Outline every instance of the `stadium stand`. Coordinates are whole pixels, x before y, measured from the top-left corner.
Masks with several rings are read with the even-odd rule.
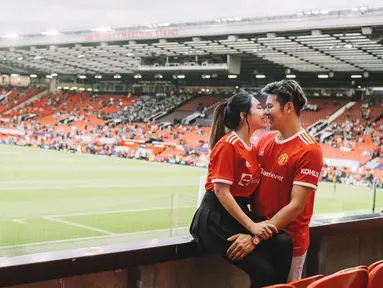
[[[370,104],[361,102],[357,102],[352,108],[357,104],[359,108],[359,114],[355,110],[347,110],[332,122],[326,125],[325,129],[323,131],[326,133],[327,137],[318,136],[317,139],[320,143],[325,156],[329,158],[338,159],[352,159],[359,162],[363,165],[368,161],[379,156],[381,153],[382,141],[382,126],[375,122],[374,121],[381,113],[380,103]],[[362,105],[369,105],[370,112],[363,111]],[[369,121],[365,120],[363,115],[368,115]],[[316,133],[312,131],[311,133]]]
[[[368,266],[364,265],[359,265],[361,266],[351,267],[338,271],[335,273],[333,274],[343,273],[352,272],[358,270],[363,270],[368,271]]]
[[[175,109],[179,106],[193,98],[193,95],[172,95],[170,96],[160,97],[142,96],[131,106],[118,113],[119,114],[113,117],[120,117],[125,119],[131,122],[147,122],[167,114],[171,111]]]
[[[294,288],[294,286],[287,284],[276,284],[278,285],[273,285],[265,287],[266,288]]]
[[[199,110],[201,112],[207,113],[205,117],[208,117],[208,111],[210,111],[209,107],[211,107],[216,103],[223,99],[223,97],[221,96],[198,96],[191,101],[179,107],[172,113],[158,120],[165,122],[169,122],[174,123],[174,119],[175,120],[179,122],[187,116],[188,116]]]
[[[206,127],[166,124],[146,124],[156,115],[169,112],[177,108],[177,110],[161,119],[169,120],[180,113],[190,114],[196,111],[205,111],[224,98],[217,96],[197,96],[194,100],[192,94],[176,96],[160,97],[121,95],[81,93],[74,94],[57,93],[37,100],[7,115],[10,121],[2,124],[2,128],[15,129],[21,128],[33,134],[26,136],[1,134],[0,139],[8,144],[42,147],[60,150],[140,159],[177,164],[200,166],[204,167],[207,163],[208,151],[207,145],[210,128]],[[335,134],[321,143],[325,158],[336,159],[352,159],[362,164],[358,169],[342,166],[325,165],[322,172],[322,181],[371,186],[375,180],[379,188],[383,182],[382,144],[383,138],[381,125],[366,126],[356,121],[347,120],[340,124],[329,124],[326,129]],[[309,102],[318,107],[318,111],[305,111],[302,116],[305,120],[306,125],[328,116],[343,105],[343,101],[332,102],[328,100],[314,99]],[[370,160],[381,165],[371,169],[364,166]],[[255,142],[265,132],[259,131],[255,137]],[[37,92],[33,90],[25,93],[26,97]],[[140,147],[141,143],[146,143],[146,148]],[[48,137],[38,133],[50,133]]]
[[[20,32],[31,31],[35,34],[17,34],[6,29],[13,26],[11,17],[4,22],[0,45],[0,84],[7,88],[0,88],[0,142],[2,163],[1,184],[0,286],[5,287],[99,287],[247,287],[248,279],[225,261],[220,262],[212,255],[202,255],[187,233],[191,215],[195,212],[198,180],[207,170],[150,163],[155,162],[204,167],[208,164],[208,141],[212,112],[218,101],[242,89],[255,91],[272,81],[288,78],[295,79],[306,89],[309,100],[301,116],[303,128],[314,127],[309,133],[317,134],[326,162],[320,177],[321,183],[317,194],[316,213],[340,213],[335,215],[315,215],[310,225],[311,241],[304,272],[309,277],[292,283],[268,287],[311,288],[382,288],[383,262],[372,263],[382,257],[382,228],[381,199],[383,184],[383,127],[382,100],[383,12],[382,7],[336,3],[339,7],[319,7],[312,11],[306,0],[296,6],[286,1],[290,15],[281,15],[279,9],[287,7],[273,7],[276,14],[259,17],[240,15],[218,15],[209,21],[177,23],[178,19],[159,19],[154,11],[149,22],[138,13],[155,8],[165,11],[167,2],[134,9],[132,1],[119,7],[137,14],[135,18],[146,20],[133,27],[95,27],[93,22],[70,21],[69,16],[86,16],[107,3],[68,6],[46,1],[35,1],[31,7],[60,18],[59,31],[45,31],[45,19],[39,19],[39,28],[22,24],[33,22],[33,17],[24,17],[20,2],[15,18]],[[102,157],[84,157],[65,153],[98,155],[144,160],[140,162]],[[79,31],[71,31],[65,27],[63,19],[83,28]],[[335,114],[351,103],[356,103],[336,118]],[[253,139],[255,143],[267,131],[258,131]],[[53,93],[43,97],[41,89],[32,87],[43,87]],[[107,13],[103,13],[105,22],[114,25]],[[174,8],[182,1],[168,1]],[[365,209],[369,211],[365,216],[355,209]],[[37,149],[57,150],[62,153],[42,151]],[[7,4],[2,13],[8,17]],[[9,145],[30,147],[36,149],[25,149]],[[32,16],[38,13],[27,9]],[[135,20],[129,14],[125,19]],[[50,281],[41,285],[37,281]]]
[[[314,276],[305,278],[291,282],[290,285],[291,285],[295,288],[306,288],[311,284],[324,277],[324,275],[316,275]]]
[[[274,285],[265,287],[264,288],[290,287],[295,288],[365,288],[378,288],[382,287],[383,279],[383,265],[382,260],[374,263],[369,266],[367,271],[367,266],[360,266],[348,268],[327,276],[321,275],[317,275],[305,278],[285,284]]]
[[[13,108],[21,104],[27,100],[31,98],[43,90],[44,89],[34,88],[24,89],[18,88],[14,88],[5,98],[4,100],[0,102],[0,114],[4,113]],[[2,93],[0,93],[0,95],[5,95]]]
[[[383,260],[381,260],[376,262],[375,262],[368,266],[368,269],[369,273],[376,267],[382,265],[383,265]]]
[[[362,124],[364,124],[368,122],[373,121],[382,114],[382,109],[380,101],[376,101],[375,103],[368,101],[359,100],[350,108],[337,118],[336,118],[334,122],[340,124],[352,119],[352,120]]]
[[[383,263],[379,264],[375,267],[369,272],[369,279],[368,288],[378,288],[382,286],[383,280]]]
[[[302,112],[301,117],[302,126],[304,127],[308,127],[318,121],[324,119],[326,119],[335,112],[347,103],[347,101],[346,100],[342,100],[320,99],[311,99],[310,97],[308,103],[311,105],[315,105],[318,109],[314,111],[308,110],[306,110]]]
[[[352,269],[348,271],[339,272],[322,278],[309,285],[308,288],[367,288],[369,275],[367,270],[362,268],[363,269]]]

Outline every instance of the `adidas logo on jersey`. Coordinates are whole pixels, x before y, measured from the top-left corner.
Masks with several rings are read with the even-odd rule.
[[[264,156],[264,150],[262,150],[259,154],[259,156]]]
[[[247,160],[246,162],[246,167],[249,168],[252,166],[250,164]]]

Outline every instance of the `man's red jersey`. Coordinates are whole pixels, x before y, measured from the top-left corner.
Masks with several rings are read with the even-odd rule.
[[[235,132],[232,132],[227,134],[219,140],[213,149],[210,155],[210,159],[208,167],[208,175],[205,187],[206,190],[214,191],[214,183],[225,183],[230,185],[230,191],[233,196],[250,197],[258,186],[261,177],[260,170],[257,160],[255,146],[253,145],[250,146],[246,144],[239,138]]]
[[[284,229],[291,235],[294,243],[294,256],[298,256],[302,255],[307,251],[309,244],[309,224],[313,213],[314,199],[323,163],[323,158],[320,146],[312,136],[305,132],[305,130],[302,130],[290,138],[280,141],[278,132],[268,134],[261,138],[257,145],[257,158],[260,165],[262,177],[260,185],[254,196],[253,209],[257,215],[271,219],[273,216],[290,202],[293,185],[299,185],[312,188],[313,192],[310,197],[302,213]]]

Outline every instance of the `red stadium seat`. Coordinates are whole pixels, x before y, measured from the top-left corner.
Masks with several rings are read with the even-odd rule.
[[[368,265],[368,270],[370,273],[373,269],[381,264],[383,264],[383,260],[379,260],[381,261],[378,261],[374,263],[369,266]]]
[[[324,277],[309,285],[307,288],[367,288],[368,282],[368,273],[366,269],[356,269],[340,273],[336,273],[332,275]]]
[[[289,284],[278,284],[276,285],[275,285],[264,287],[262,288],[293,288],[295,287]]]
[[[309,277],[302,279],[294,281],[289,283],[291,285],[295,287],[293,288],[305,288],[309,286],[311,284],[320,279],[324,277],[324,275],[314,275],[316,276]]]
[[[368,271],[368,267],[365,265],[359,265],[361,266],[352,267],[341,270],[333,274],[335,274],[347,272],[358,270],[363,270],[361,269]]]
[[[381,288],[383,285],[383,263],[381,263],[381,264],[377,266],[370,272],[369,277],[369,281],[368,288]]]

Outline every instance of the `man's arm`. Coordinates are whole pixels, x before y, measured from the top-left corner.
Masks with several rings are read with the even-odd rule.
[[[288,225],[292,221],[300,215],[305,207],[306,203],[314,189],[310,187],[302,186],[298,185],[294,185],[292,191],[291,200],[289,204],[284,207],[268,221],[272,224],[279,230],[282,229]],[[227,251],[228,258],[232,260],[240,260],[255,249],[256,246],[252,242],[251,236],[246,234],[238,234],[231,237],[227,241],[234,241]]]
[[[270,223],[277,227],[278,230],[286,227],[289,223],[295,219],[301,214],[304,209],[308,199],[313,192],[313,188],[299,185],[294,185],[292,189],[291,200],[289,204],[284,207],[276,214],[270,219]]]
[[[302,156],[297,162],[296,168],[294,176],[290,202],[273,216],[269,221],[279,229],[285,228],[288,224],[299,216],[305,208],[307,202],[312,194],[317,188],[319,177],[323,163],[323,157],[319,146],[311,146]]]

